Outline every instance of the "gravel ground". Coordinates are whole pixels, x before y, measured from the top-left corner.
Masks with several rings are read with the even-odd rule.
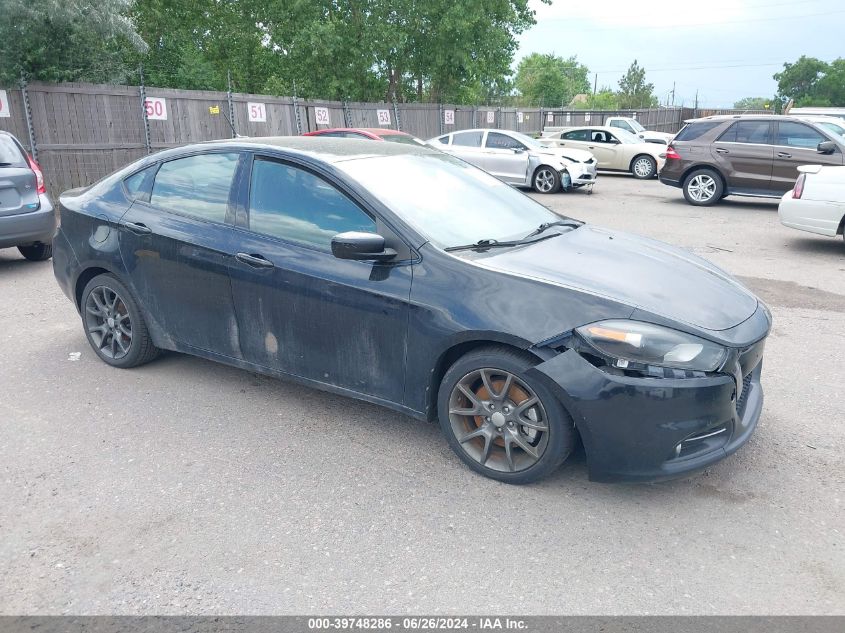
[[[530,487],[511,487],[474,475],[450,453],[436,426],[419,423],[385,409],[174,353],[134,371],[113,370],[97,360],[84,338],[77,314],[55,284],[50,263],[26,263],[11,249],[0,253],[0,614],[182,614],[429,613],[602,614],[845,614],[845,418],[845,243],[782,228],[772,201],[730,200],[711,210],[686,206],[679,190],[622,176],[601,175],[593,196],[578,193],[539,197],[557,211],[600,224],[641,233],[691,249],[731,271],[771,306],[776,323],[767,346],[763,377],[766,401],[757,434],[736,455],[689,479],[653,485],[610,485],[588,483],[584,456],[576,454],[555,476]]]

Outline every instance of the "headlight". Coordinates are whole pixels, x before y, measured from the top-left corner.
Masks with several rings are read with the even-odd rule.
[[[625,369],[629,362],[701,371],[715,371],[724,363],[728,351],[719,345],[691,335],[668,328],[648,323],[625,320],[611,320],[586,325],[576,329],[577,333],[591,346],[604,355],[616,360],[615,366]]]

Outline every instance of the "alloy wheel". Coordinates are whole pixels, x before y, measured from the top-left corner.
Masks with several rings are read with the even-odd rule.
[[[643,157],[634,162],[634,173],[640,178],[647,178],[653,175],[654,167],[652,161],[647,158]]]
[[[537,190],[543,193],[547,193],[551,191],[554,186],[555,180],[555,176],[551,169],[545,168],[541,168],[535,176],[535,186]]]
[[[528,469],[540,460],[548,446],[549,428],[547,415],[540,399],[527,384],[515,375],[505,371],[491,368],[483,368],[468,373],[453,388],[449,401],[449,418],[452,430],[463,451],[482,466],[501,472],[518,472]]]
[[[687,188],[689,195],[694,201],[703,203],[712,199],[716,192],[717,184],[715,180],[712,176],[705,174],[698,174],[689,181]]]
[[[85,326],[98,352],[104,356],[117,360],[124,358],[129,352],[132,344],[132,326],[130,316],[126,305],[120,295],[112,289],[105,286],[96,286],[88,295],[85,306]]]

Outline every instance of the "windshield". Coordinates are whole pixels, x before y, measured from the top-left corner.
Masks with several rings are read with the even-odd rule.
[[[360,183],[398,215],[438,247],[444,248],[473,243],[484,239],[502,241],[522,238],[543,223],[556,221],[562,219],[531,198],[483,171],[447,154],[406,155],[361,158],[337,162],[336,166]]]
[[[613,133],[621,142],[626,144],[630,144],[634,143],[639,144],[643,142],[642,139],[627,131],[619,128],[613,128]]]
[[[379,135],[381,139],[387,142],[415,145],[425,145],[425,143],[421,140],[412,136],[403,134],[387,134],[383,135]]]
[[[633,129],[637,132],[641,132],[645,131],[645,130],[644,126],[639,123],[636,119],[628,119],[628,122]]]
[[[845,127],[833,122],[827,121],[819,122],[818,125],[836,134],[845,136]]]

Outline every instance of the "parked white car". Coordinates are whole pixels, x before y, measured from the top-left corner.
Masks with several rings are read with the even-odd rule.
[[[577,149],[589,151],[595,155],[599,169],[628,172],[641,179],[652,179],[664,165],[666,146],[645,142],[641,139],[621,129],[604,126],[586,126],[566,129],[562,131],[548,133],[539,141],[544,145],[569,149]]]
[[[832,116],[815,115],[797,114],[795,118],[813,123],[832,132],[841,136],[845,137],[845,119]]]
[[[426,143],[440,150],[454,155],[484,170],[511,185],[532,188],[541,193],[554,193],[561,188],[565,191],[586,186],[591,194],[596,178],[597,161],[590,152],[573,148],[561,149],[545,147],[536,140],[518,132],[495,129],[472,129],[445,134],[431,139]]]
[[[675,134],[647,130],[639,121],[632,117],[624,117],[613,116],[605,118],[605,126],[623,130],[628,132],[647,142],[667,145],[673,138]]]
[[[778,212],[781,223],[788,227],[832,237],[843,234],[843,224],[845,224],[845,166],[802,165],[798,167],[799,176],[793,189],[784,194],[778,208]]]

